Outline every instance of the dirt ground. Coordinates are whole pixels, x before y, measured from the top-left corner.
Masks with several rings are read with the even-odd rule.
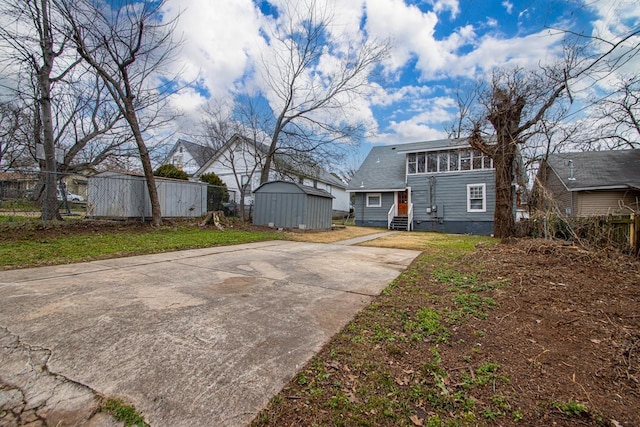
[[[425,303],[445,314],[453,305],[451,284],[433,279],[442,266],[436,263],[414,266],[421,277],[403,281],[387,295],[383,294],[371,309],[366,310],[301,371],[289,384],[254,421],[255,425],[359,425],[460,426],[475,425],[526,426],[640,426],[640,261],[614,252],[593,252],[551,241],[522,239],[499,245],[481,245],[470,255],[455,263],[455,273],[477,275],[480,283],[492,283],[497,285],[478,293],[480,300],[495,301],[495,307],[466,316],[465,321],[451,324],[446,342],[432,339],[417,343],[401,337],[407,329],[398,318],[410,319]]]
[[[481,329],[485,336],[477,341],[496,362],[508,368],[511,385],[518,396],[518,406],[530,416],[527,425],[576,425],[596,423],[631,426],[640,425],[640,265],[637,260],[616,253],[592,252],[539,240],[522,240],[480,250],[473,255],[473,262],[483,264],[486,277],[504,277],[510,279],[512,286],[500,289],[497,308],[485,322],[471,321],[460,334],[468,334]],[[564,412],[544,410],[540,403],[567,402],[571,400],[585,404],[593,418],[588,420],[581,417],[565,419]]]

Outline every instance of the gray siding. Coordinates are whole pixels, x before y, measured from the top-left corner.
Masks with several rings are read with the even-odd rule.
[[[327,193],[326,195],[306,193],[294,183],[282,182],[271,182],[260,187],[254,192],[255,200],[253,219],[254,225],[264,225],[279,228],[303,228],[312,230],[319,229],[330,229],[332,217],[332,197]]]
[[[391,207],[395,202],[395,196],[393,192],[381,192],[382,199],[381,207],[366,207],[366,195],[370,193],[355,193],[355,201],[354,205],[356,225],[364,226],[387,227],[387,214]],[[373,193],[378,193],[374,191]]]
[[[494,170],[482,170],[478,171],[459,172],[443,174],[424,174],[407,176],[407,186],[411,188],[411,200],[413,207],[414,230],[422,231],[438,231],[450,233],[487,235],[493,233],[493,224],[495,200]],[[378,208],[366,207],[366,192],[357,192],[354,205],[356,225],[387,227],[387,213],[395,201],[395,194],[391,192],[382,193],[382,206]],[[467,184],[485,184],[486,200],[486,212],[467,212]],[[426,209],[432,206],[437,206],[436,211],[429,213]]]
[[[414,206],[414,221],[431,221],[435,219],[446,221],[479,222],[493,221],[495,202],[494,170],[475,171],[434,175],[409,175],[407,184],[412,189],[411,200]],[[486,212],[467,212],[467,184],[485,184],[486,196]],[[437,206],[437,212],[428,213],[427,208],[431,205]]]

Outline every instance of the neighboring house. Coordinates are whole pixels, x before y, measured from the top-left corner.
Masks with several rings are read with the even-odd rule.
[[[88,178],[93,175],[97,174],[96,170],[92,168],[86,168],[73,174],[65,175],[63,176],[62,181],[66,193],[80,196],[84,200],[86,199],[87,193]]]
[[[163,164],[170,164],[185,172],[190,176],[194,175],[203,165],[209,161],[216,151],[215,149],[181,139],[179,139],[170,151]]]
[[[259,187],[261,167],[268,148],[262,144],[255,144],[252,140],[235,134],[219,150],[180,140],[176,144],[163,164],[171,164],[176,154],[180,154],[179,148],[184,146],[182,161],[187,159],[186,152],[188,146],[190,165],[200,164],[199,168],[187,167],[184,162],[182,168],[189,174],[191,180],[197,181],[204,174],[213,172],[225,182],[232,198],[235,202],[240,203],[240,188],[244,186],[245,198],[244,205],[252,205],[254,201],[253,191]],[[305,171],[293,170],[281,159],[275,158],[269,181],[282,180],[294,182],[326,191],[334,196],[332,206],[334,213],[347,213],[350,207],[349,196],[346,191],[346,184],[333,175],[319,168],[313,168]],[[205,156],[209,156],[206,160],[202,161]]]
[[[541,166],[533,193],[539,193],[536,189],[542,186],[554,203],[561,215],[580,217],[615,214],[628,214],[633,211],[640,212],[640,150],[619,150],[615,151],[597,151],[551,154]]]
[[[471,148],[466,139],[448,140],[431,141],[374,147],[350,182],[347,191],[355,194],[355,225],[384,227],[393,229],[442,231],[448,233],[493,234],[495,195],[495,173],[492,159]]]
[[[36,186],[38,182],[38,172],[31,173],[13,172],[4,172],[0,171],[0,200],[5,199],[14,199],[27,198]]]

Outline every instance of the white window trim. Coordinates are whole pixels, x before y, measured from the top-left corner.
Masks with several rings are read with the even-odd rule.
[[[467,184],[467,212],[478,212],[476,213],[486,212],[486,183],[480,183],[478,184]],[[481,187],[483,196],[482,201],[482,205],[483,205],[482,209],[471,209],[471,188],[475,188],[477,187]]]
[[[382,197],[381,193],[366,193],[366,207],[382,207]],[[378,197],[379,203],[377,204],[371,204],[370,202],[370,198],[373,197]]]

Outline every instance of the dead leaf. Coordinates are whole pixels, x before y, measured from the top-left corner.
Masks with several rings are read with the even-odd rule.
[[[415,426],[422,426],[424,425],[423,421],[425,420],[421,418],[420,419],[417,415],[413,415],[409,417],[412,422]]]
[[[597,339],[591,339],[590,341],[596,344],[600,344],[601,342],[601,340]]]

